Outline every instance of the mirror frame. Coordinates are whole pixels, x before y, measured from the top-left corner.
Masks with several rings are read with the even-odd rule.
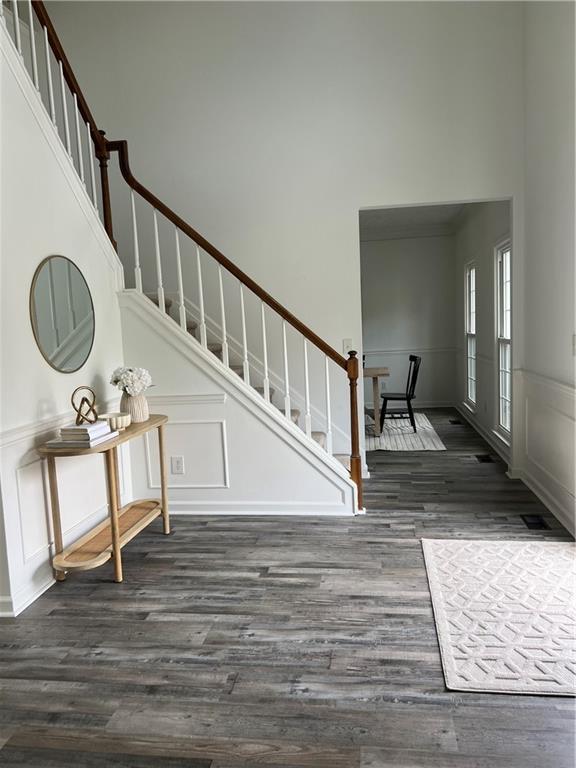
[[[37,347],[43,358],[51,368],[59,373],[66,375],[74,373],[81,369],[87,362],[93,349],[96,333],[96,329],[94,305],[91,292],[86,279],[80,268],[69,258],[56,253],[46,257],[40,262],[36,268],[33,276],[29,294],[29,315],[34,338]],[[89,296],[93,319],[93,331],[90,346],[83,362],[76,368],[69,370],[62,370],[56,367],[46,355],[39,341],[36,324],[36,315],[34,305],[34,292],[39,275],[42,269],[50,260],[56,258],[62,259],[70,263],[78,272],[82,278]]]

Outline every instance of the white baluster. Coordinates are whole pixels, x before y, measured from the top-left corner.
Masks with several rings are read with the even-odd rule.
[[[91,197],[94,206],[98,211],[96,188],[94,161],[94,149],[92,143],[91,132],[89,123],[86,122],[88,151],[90,162]],[[141,284],[140,289],[141,291]]]
[[[222,268],[219,264],[218,269],[219,290],[221,313],[221,323],[222,345],[222,361],[227,367],[229,364],[229,357],[227,339],[224,296],[223,287]]]
[[[66,89],[63,71],[63,65],[61,61],[59,61],[60,80],[62,108],[64,120],[65,138],[65,145],[69,156],[71,152],[70,136],[66,95]]]
[[[22,55],[21,37],[20,28],[20,24],[18,6],[17,0],[12,0],[13,15],[15,36],[15,40],[17,49],[20,55]]]
[[[203,347],[207,347],[207,337],[205,317],[204,302],[202,277],[201,262],[200,247],[196,246],[197,275],[198,277],[199,302],[200,318],[200,323],[199,327],[200,331],[200,340]]]
[[[74,92],[73,96],[75,117],[75,124],[77,145],[78,157],[79,170],[80,176],[82,183],[84,183],[84,170],[82,146],[80,127],[79,111],[78,108],[77,96]]]
[[[329,358],[325,355],[325,375],[326,397],[326,451],[330,454],[332,454],[332,429],[331,406],[330,387],[329,364]]]
[[[285,388],[284,405],[285,415],[289,420],[291,417],[291,406],[290,397],[289,380],[288,357],[286,327],[286,323],[283,319],[282,326],[283,358],[284,370],[284,390]]]
[[[5,23],[5,18],[4,13],[3,2],[0,1],[0,22]]]
[[[246,319],[245,315],[244,292],[242,283],[239,283],[240,289],[240,301],[241,313],[242,333],[243,355],[243,379],[248,385],[250,382],[250,378],[249,363],[247,342]]]
[[[53,124],[56,125],[56,121],[55,106],[53,84],[50,57],[50,46],[48,40],[47,28],[43,26],[44,44],[45,58],[47,74],[50,113]]]
[[[187,321],[186,310],[184,300],[183,279],[182,275],[181,254],[178,229],[176,227],[174,231],[175,233],[176,257],[177,267],[178,295],[179,320],[181,328],[185,331],[187,331]]]
[[[264,369],[263,388],[266,401],[270,402],[270,385],[268,371],[267,340],[265,312],[265,306],[264,302],[261,302],[261,322],[262,328],[263,350],[263,363]]]
[[[133,189],[131,191],[131,214],[133,238],[134,257],[135,265],[134,269],[135,283],[136,290],[142,294],[142,276],[140,262],[139,243],[136,214],[135,197]]]
[[[34,21],[34,17],[31,0],[28,0],[28,10],[30,30],[30,41],[33,72],[33,82],[37,90],[39,87],[39,82],[35,38]],[[2,4],[0,0],[0,5]]]
[[[310,399],[309,377],[308,356],[308,344],[306,338],[303,338],[304,348],[304,367],[305,389],[305,430],[308,437],[311,437],[312,427]]]
[[[162,313],[166,311],[165,299],[162,276],[162,270],[160,249],[157,214],[156,208],[153,211],[154,235],[156,266],[157,278],[157,291],[158,305]]]

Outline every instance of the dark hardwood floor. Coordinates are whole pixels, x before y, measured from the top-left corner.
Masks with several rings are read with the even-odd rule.
[[[91,766],[186,768],[305,768],[571,768],[574,764],[574,700],[567,698],[449,692],[445,689],[420,542],[421,537],[570,539],[568,535],[523,484],[506,478],[502,462],[471,429],[450,411],[432,411],[428,414],[448,448],[448,452],[368,455],[372,478],[366,485],[367,515],[351,519],[267,517],[174,517],[174,534],[165,540],[158,521],[125,549],[125,583],[113,585],[111,564],[55,585],[20,617],[0,624],[0,766],[75,768]],[[529,531],[519,515],[541,513],[551,528]]]

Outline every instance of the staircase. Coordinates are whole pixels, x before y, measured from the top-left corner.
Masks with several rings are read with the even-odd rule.
[[[185,334],[193,348],[213,356],[205,359],[242,392],[258,397],[264,412],[274,407],[291,435],[297,427],[300,439],[314,445],[314,454],[332,468],[335,461],[347,468],[357,490],[357,507],[362,508],[362,488],[357,399],[358,361],[355,351],[344,358],[139,182],[130,171],[127,141],[109,141],[98,127],[84,97],[43,3],[13,0],[9,3],[0,3],[0,24],[4,24],[52,121],[54,128],[110,239],[124,263],[126,284],[157,313],[158,323],[169,317],[175,334]],[[128,219],[116,218],[120,245],[115,241],[109,177],[110,157],[116,156],[125,193],[130,199]],[[348,411],[347,426],[342,424],[341,416],[344,405]],[[341,393],[347,389],[349,393],[345,404]]]

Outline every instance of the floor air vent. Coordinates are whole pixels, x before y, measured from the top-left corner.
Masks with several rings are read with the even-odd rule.
[[[479,463],[493,463],[493,459],[491,455],[487,454],[484,454],[480,455],[476,455],[476,458]]]
[[[532,515],[521,515],[521,517],[528,529],[535,530],[546,530],[550,528],[550,527],[546,521],[541,515],[534,514]]]
[[[449,421],[450,425],[460,425],[462,424],[461,420],[460,420],[456,418],[449,419]]]

